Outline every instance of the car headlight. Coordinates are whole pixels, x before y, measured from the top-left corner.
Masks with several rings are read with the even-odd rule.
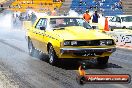
[[[112,45],[113,44],[113,40],[107,40],[106,43],[106,45]]]
[[[64,46],[68,46],[72,44],[71,43],[70,41],[64,41]]]
[[[71,45],[77,45],[77,41],[71,41]]]
[[[100,45],[102,46],[106,45],[106,40],[100,40]]]
[[[68,41],[64,41],[64,46],[72,46],[77,45],[77,41],[70,41],[66,40]]]

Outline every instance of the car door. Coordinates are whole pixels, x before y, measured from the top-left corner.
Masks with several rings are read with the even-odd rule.
[[[47,26],[47,19],[45,18],[41,18],[35,26],[35,30],[34,31],[36,38],[36,48],[41,51],[45,52],[46,51],[44,47],[45,47],[44,39],[45,37],[44,38],[45,34],[45,30],[43,29],[42,31],[42,28],[45,28],[46,30]]]

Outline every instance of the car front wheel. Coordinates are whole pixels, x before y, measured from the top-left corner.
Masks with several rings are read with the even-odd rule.
[[[52,45],[51,47],[50,45],[49,50],[49,63],[52,65],[56,65],[58,61],[56,54]]]
[[[101,57],[97,58],[97,61],[99,65],[107,65],[109,57],[108,56],[106,57]]]

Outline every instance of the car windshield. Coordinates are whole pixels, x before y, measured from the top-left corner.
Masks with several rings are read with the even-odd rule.
[[[81,18],[51,18],[50,20],[50,24],[51,28],[55,29],[56,28],[62,28],[70,26],[81,26],[85,28],[90,29],[92,28],[86,21]]]
[[[121,17],[122,21],[125,22],[132,22],[132,16],[129,16],[125,17]]]

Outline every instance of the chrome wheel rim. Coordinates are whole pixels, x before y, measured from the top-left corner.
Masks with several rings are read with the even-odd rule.
[[[49,62],[52,63],[53,63],[53,56],[51,56]]]
[[[29,44],[29,53],[32,53],[32,49],[33,50],[31,42]]]
[[[52,63],[53,63],[54,59],[52,50],[50,48],[49,53],[49,62]]]

